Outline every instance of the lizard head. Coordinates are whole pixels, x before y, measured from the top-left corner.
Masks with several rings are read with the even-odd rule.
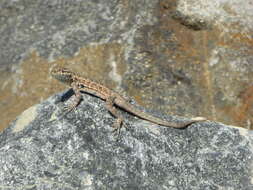
[[[54,66],[51,70],[50,72],[51,76],[60,81],[61,82],[65,83],[70,85],[73,81],[73,71],[72,73],[69,69],[62,67],[58,66]]]

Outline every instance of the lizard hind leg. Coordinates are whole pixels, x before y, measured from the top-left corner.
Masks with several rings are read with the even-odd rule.
[[[123,119],[121,118],[117,118],[116,121],[115,120],[112,127],[115,129],[111,132],[116,135],[114,136],[117,136],[117,139],[120,135],[121,129],[123,125]]]
[[[122,127],[122,126],[126,126],[124,125],[123,124],[123,118],[122,116],[115,107],[114,104],[115,97],[110,97],[106,99],[106,105],[105,105],[107,110],[116,118],[116,122],[115,120],[112,126],[114,128],[113,133],[114,133],[118,136],[120,135],[120,131]]]

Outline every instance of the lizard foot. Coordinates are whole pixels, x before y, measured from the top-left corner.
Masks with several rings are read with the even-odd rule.
[[[122,127],[126,127],[123,122],[123,118],[119,117],[118,117],[115,122],[114,122],[112,126],[114,129],[112,132],[116,137],[117,135],[117,140],[119,138],[121,130]]]
[[[66,113],[68,113],[72,111],[75,111],[77,106],[74,104],[70,104],[72,105],[65,105],[63,108],[65,112],[66,110]]]

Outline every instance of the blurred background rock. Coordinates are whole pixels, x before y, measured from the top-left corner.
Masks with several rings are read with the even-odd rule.
[[[54,64],[64,65],[84,75],[134,99],[142,106],[168,114],[179,115],[188,117],[195,116],[203,116],[209,119],[223,122],[227,124],[240,126],[249,129],[253,129],[253,31],[253,5],[251,0],[218,0],[212,1],[180,0],[176,1],[162,0],[138,0],[134,1],[122,0],[106,0],[100,1],[88,0],[84,1],[60,0],[37,0],[1,0],[0,5],[0,128],[2,130],[24,110],[57,92],[66,88],[49,76],[49,69]]]

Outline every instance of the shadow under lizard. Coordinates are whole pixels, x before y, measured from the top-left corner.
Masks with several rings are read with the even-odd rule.
[[[88,79],[84,78],[64,67],[54,66],[51,71],[51,76],[63,83],[69,85],[73,90],[75,94],[75,98],[73,104],[69,107],[69,111],[77,107],[80,102],[82,97],[80,92],[85,92],[93,95],[100,98],[106,102],[106,107],[111,114],[116,118],[116,120],[113,125],[113,128],[118,131],[120,130],[123,121],[123,117],[118,113],[116,108],[114,105],[138,117],[151,122],[157,124],[168,127],[179,128],[184,128],[191,124],[196,122],[205,121],[207,118],[199,117],[194,117],[187,121],[183,121],[177,122],[164,120],[160,118],[154,116],[140,110],[130,103],[124,98],[119,94],[108,88],[100,84]]]

